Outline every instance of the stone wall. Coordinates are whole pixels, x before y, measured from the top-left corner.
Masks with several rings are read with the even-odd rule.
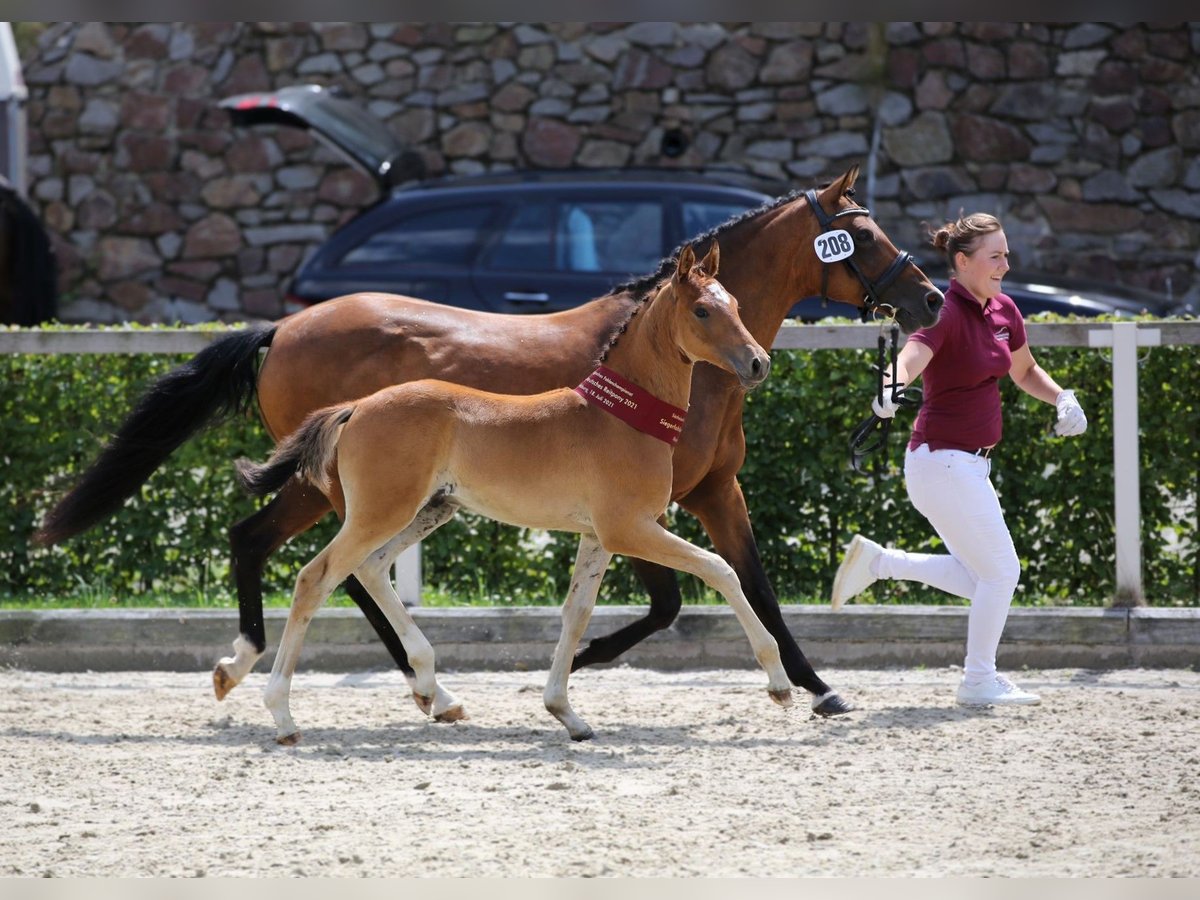
[[[103,23],[52,23],[23,58],[29,91],[30,196],[57,239],[63,282],[62,318],[69,321],[194,321],[277,317],[290,275],[308,251],[375,195],[374,185],[300,131],[281,127],[234,131],[215,102],[231,94],[309,82],[340,85],[421,152],[431,173],[468,173],[528,166],[732,165],[807,187],[859,161],[867,171],[874,141],[872,191],[859,194],[899,245],[921,252],[921,223],[980,208],[1003,216],[1017,267],[1099,278],[1200,298],[1200,24],[994,23],[609,23],[605,24]],[[687,148],[673,159],[663,155],[663,136],[682,133]]]

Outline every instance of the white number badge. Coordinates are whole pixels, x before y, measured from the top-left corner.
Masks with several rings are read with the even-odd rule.
[[[847,258],[854,254],[855,248],[853,240],[847,231],[838,229],[823,233],[814,240],[814,247],[818,257],[823,262],[836,262]]]

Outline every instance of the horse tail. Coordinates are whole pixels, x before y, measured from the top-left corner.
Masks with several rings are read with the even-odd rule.
[[[266,323],[240,331],[213,342],[187,362],[157,379],[146,391],[101,453],[66,495],[50,511],[33,537],[38,544],[51,545],[80,533],[117,511],[173,452],[205,426],[249,409],[256,393],[258,350],[271,345],[277,326]]]
[[[329,468],[333,464],[342,427],[349,420],[357,405],[351,403],[329,407],[314,412],[307,417],[300,427],[280,443],[266,462],[259,465],[243,457],[235,463],[238,480],[244,490],[255,496],[263,496],[281,489],[294,475],[309,482],[326,493],[330,488]]]

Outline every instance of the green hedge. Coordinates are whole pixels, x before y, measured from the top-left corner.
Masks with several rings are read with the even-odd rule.
[[[41,514],[88,462],[149,381],[187,357],[146,355],[4,355],[0,451],[5,473],[0,489],[0,594],[40,596],[102,591],[116,600],[145,591],[182,598],[199,594],[231,596],[227,527],[256,508],[233,484],[231,461],[241,455],[263,459],[271,445],[256,420],[237,420],[185,445],[116,517],[57,548],[31,548],[27,540]],[[741,476],[767,572],[780,598],[794,601],[826,596],[844,542],[857,530],[907,550],[931,550],[939,545],[930,528],[907,501],[899,465],[911,418],[902,414],[886,456],[875,459],[869,476],[850,471],[846,446],[848,430],[868,411],[873,351],[776,351],[772,376],[747,402],[748,459]],[[993,476],[1025,567],[1019,602],[1101,604],[1114,591],[1111,366],[1098,350],[1035,347],[1036,358],[1061,383],[1076,389],[1090,420],[1086,436],[1066,440],[1047,436],[1053,412],[1005,383],[1006,437],[993,458]],[[1144,581],[1149,601],[1157,605],[1198,605],[1199,592],[1195,500],[1200,490],[1200,417],[1195,382],[1198,347],[1164,347],[1151,350],[1140,369]],[[558,602],[568,582],[575,544],[573,536],[529,533],[464,514],[425,543],[424,572],[427,584],[476,600],[505,603]],[[330,519],[273,557],[267,590],[289,592],[297,567],[331,537],[337,524]],[[641,602],[645,596],[621,561],[604,581],[603,602]],[[944,602],[945,596],[919,586],[891,583],[874,599],[891,602]],[[707,544],[694,519],[680,512],[672,526],[683,536]],[[703,593],[695,579],[684,578],[685,595],[694,600]]]

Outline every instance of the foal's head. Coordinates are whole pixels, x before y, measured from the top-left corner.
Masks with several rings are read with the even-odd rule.
[[[716,279],[719,261],[718,243],[714,240],[707,255],[698,263],[690,243],[680,252],[675,271],[668,284],[674,329],[680,350],[689,360],[707,362],[734,374],[746,389],[753,389],[766,378],[770,367],[770,357],[747,330],[740,319],[738,302]]]

